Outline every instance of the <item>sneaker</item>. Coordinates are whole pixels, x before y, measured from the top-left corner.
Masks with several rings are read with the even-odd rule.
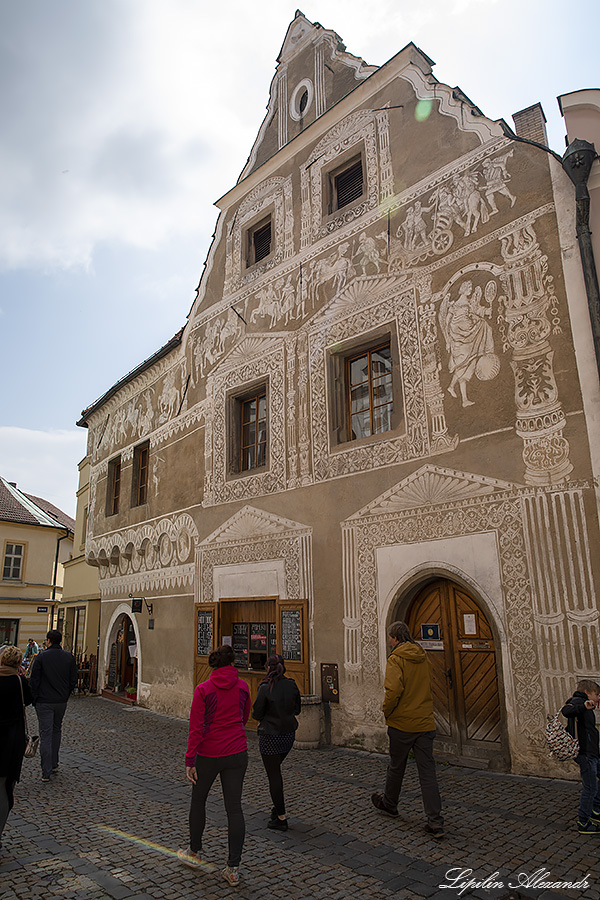
[[[589,819],[586,823],[578,821],[578,832],[581,834],[600,834],[600,822]]]
[[[278,815],[276,811],[275,807],[272,807],[270,815],[270,821],[274,821],[278,819]]]
[[[443,826],[433,826],[426,824],[424,828],[425,832],[433,837],[437,839],[442,839],[445,835]]]
[[[183,863],[192,868],[202,867],[204,865],[200,851],[192,851],[189,847],[185,849],[179,849],[177,852],[177,858]]]
[[[594,823],[600,823],[600,811],[593,810],[590,816],[590,821]]]
[[[42,774],[41,781],[45,783],[49,783],[51,779],[50,780],[50,776],[49,776]]]
[[[59,766],[57,764],[56,766],[52,768],[52,774],[57,774],[59,770]]]
[[[389,816],[394,817],[398,817],[398,810],[390,809],[384,802],[383,795],[379,793],[374,793],[370,796],[373,804],[377,810]]]
[[[268,820],[267,827],[273,830],[286,831],[288,830],[288,823],[287,818],[282,820],[278,818]]]
[[[221,872],[223,877],[231,886],[235,886],[239,885],[239,866],[232,867],[228,866]]]

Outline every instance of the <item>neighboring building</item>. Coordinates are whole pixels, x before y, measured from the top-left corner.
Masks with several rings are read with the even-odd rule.
[[[432,656],[439,750],[449,758],[524,772],[553,771],[542,741],[547,712],[560,708],[577,677],[600,671],[598,589],[599,383],[583,277],[575,237],[575,192],[558,156],[543,146],[543,112],[533,107],[514,119],[520,134],[484,116],[460,90],[437,82],[427,56],[411,43],[379,69],[346,52],[338,36],[296,13],[279,56],[266,117],[238,183],[217,203],[221,211],[196,300],[184,330],[85,411],[79,424],[89,428],[90,488],[86,560],[98,568],[102,607],[99,671],[101,683],[119,691],[133,674],[142,704],[185,716],[195,683],[207,674],[207,654],[220,641],[232,642],[241,672],[255,691],[269,647],[283,651],[302,691],[327,699],[333,742],[382,749],[386,733],[380,710],[388,623],[404,617]]]
[[[85,559],[85,547],[89,501],[89,484],[90,460],[87,455],[79,464],[79,485],[78,489],[74,538],[74,556],[64,563],[64,582],[62,598],[58,612],[58,622],[57,626],[63,635],[63,646],[74,653],[81,664],[80,669],[90,663],[91,683],[87,686],[94,689],[100,622],[100,597],[97,570],[87,565]]]
[[[2,578],[0,582],[0,644],[13,643],[25,650],[29,637],[41,644],[53,622],[57,606],[62,597],[63,565],[72,555],[73,547],[74,520],[46,500],[22,492],[15,484],[0,477],[0,545],[2,549]]]

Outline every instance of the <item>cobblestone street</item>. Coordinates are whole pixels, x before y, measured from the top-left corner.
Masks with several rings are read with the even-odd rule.
[[[508,884],[524,872],[530,877],[543,868],[546,881],[576,881],[588,875],[588,889],[564,890],[521,887],[523,895],[548,899],[556,896],[600,899],[599,844],[596,837],[579,835],[575,828],[579,783],[493,774],[445,765],[438,766],[448,834],[442,842],[431,839],[423,831],[424,820],[415,767],[410,761],[398,820],[379,815],[370,804],[370,793],[382,786],[387,760],[378,755],[339,749],[293,751],[284,766],[290,831],[281,834],[265,828],[271,805],[255,736],[249,736],[250,761],[244,793],[247,833],[239,888],[229,888],[220,875],[226,860],[226,829],[220,787],[215,785],[208,801],[204,853],[216,867],[213,872],[193,871],[181,865],[172,852],[188,843],[187,819],[190,790],[183,774],[188,722],[97,698],[75,698],[70,701],[65,721],[59,774],[48,785],[41,782],[39,759],[24,761],[23,773],[0,853],[0,899],[13,900],[36,898],[70,898],[74,900],[172,900],[234,896],[245,898],[320,898],[454,898],[460,889],[443,889],[449,869],[473,869],[468,878],[503,882],[504,888],[467,890],[461,895],[495,899],[508,894]]]

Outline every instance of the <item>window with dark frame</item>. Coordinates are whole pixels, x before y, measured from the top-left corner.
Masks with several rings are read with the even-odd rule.
[[[266,258],[270,255],[272,247],[272,228],[271,215],[266,219],[264,219],[255,226],[249,229],[248,234],[248,242],[247,267],[251,266]]]
[[[115,515],[119,509],[121,478],[121,456],[109,461],[108,470],[107,497],[107,516]]]
[[[343,208],[351,204],[362,196],[364,187],[363,180],[363,172],[362,157],[360,156],[350,161],[348,165],[341,170],[332,173],[331,178],[331,194],[330,211],[333,212]]]
[[[133,461],[132,506],[138,506],[147,503],[148,495],[149,463],[149,443],[145,443],[135,448]]]
[[[389,341],[376,347],[368,349],[346,359],[346,388],[347,420],[349,425],[350,441],[365,437],[386,432],[392,430],[393,396],[391,348]]]
[[[266,462],[267,436],[267,414],[266,391],[262,390],[253,396],[240,400],[240,471],[247,471],[264,466]]]
[[[6,542],[5,547],[5,551],[3,569],[3,580],[9,580],[20,581],[22,579],[24,552],[24,545]]]

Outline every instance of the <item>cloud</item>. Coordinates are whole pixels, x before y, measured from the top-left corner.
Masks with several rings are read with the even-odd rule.
[[[82,429],[42,431],[15,427],[0,427],[0,474],[8,481],[15,482],[23,492],[44,498],[74,518],[76,505],[76,493],[78,486],[78,464],[86,452],[87,431]]]

